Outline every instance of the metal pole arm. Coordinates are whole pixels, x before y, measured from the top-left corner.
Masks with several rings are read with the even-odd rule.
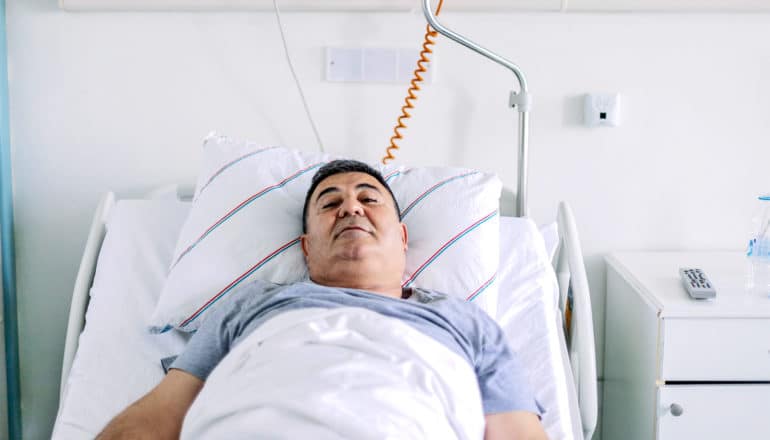
[[[528,127],[529,123],[528,116],[531,100],[528,90],[526,80],[520,68],[510,61],[482,47],[439,23],[433,11],[430,0],[423,0],[423,12],[430,26],[439,33],[464,46],[507,68],[513,72],[519,83],[519,92],[512,92],[509,101],[509,105],[517,109],[519,113],[519,140],[518,163],[518,178],[516,200],[516,216],[525,218],[528,214],[527,194],[528,148]]]
[[[423,11],[425,16],[431,27],[441,34],[466,47],[507,68],[512,71],[517,78],[520,86],[520,94],[526,94],[528,88],[526,80],[521,70],[517,65],[501,56],[496,54],[477,44],[465,37],[447,28],[439,23],[432,9],[430,0],[423,0]]]

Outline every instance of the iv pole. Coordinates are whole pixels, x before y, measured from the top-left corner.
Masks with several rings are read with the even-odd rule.
[[[509,105],[519,110],[519,160],[516,215],[520,217],[527,217],[527,161],[528,139],[528,113],[531,102],[531,98],[527,91],[527,85],[523,73],[515,64],[489,51],[441,25],[432,11],[430,0],[423,0],[423,10],[428,23],[439,33],[511,70],[517,78],[520,86],[519,94],[512,90]],[[578,387],[581,402],[585,397],[587,411],[581,415],[585,437],[590,438],[595,427],[596,417],[595,365],[589,360],[588,363],[576,373],[573,366],[573,374],[580,377],[579,385],[588,384],[584,391],[582,386]],[[585,307],[576,304],[576,310],[582,317],[573,323],[573,327],[592,322],[590,311],[590,299],[587,295],[588,290],[582,258],[578,252],[578,259],[568,267],[582,268],[577,272],[583,275],[577,278],[573,275],[573,282],[582,286],[576,290],[584,293],[580,295],[575,296]],[[569,351],[579,359],[580,353],[588,353],[588,359],[594,359],[594,345],[590,327],[583,327],[583,331],[576,332],[573,341],[577,341],[578,349]],[[561,203],[559,211],[560,228],[563,222],[574,229],[574,223],[570,209]],[[576,241],[567,248],[580,249],[580,244]],[[565,235],[576,239],[577,234],[573,231]],[[562,257],[566,260],[568,254],[564,253]]]
[[[423,0],[423,12],[431,27],[441,34],[462,45],[511,70],[517,78],[519,85],[519,92],[511,91],[509,105],[519,111],[519,150],[517,194],[516,217],[524,217],[528,216],[527,193],[528,129],[529,116],[528,112],[531,104],[531,97],[527,91],[527,83],[523,73],[518,66],[506,59],[482,47],[439,23],[433,12],[430,0]]]

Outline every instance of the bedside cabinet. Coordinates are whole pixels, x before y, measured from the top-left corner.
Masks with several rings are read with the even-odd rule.
[[[604,439],[662,439],[770,439],[770,298],[744,292],[745,254],[725,252],[638,252],[613,254],[606,258],[607,268],[603,415],[602,435]],[[683,287],[678,272],[679,267],[700,267],[715,286],[717,297],[712,300],[692,300]]]

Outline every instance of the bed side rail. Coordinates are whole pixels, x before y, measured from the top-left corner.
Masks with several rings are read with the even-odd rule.
[[[115,194],[109,191],[101,198],[93,219],[75,283],[70,308],[65,342],[60,385],[60,402],[63,398],[70,370],[78,345],[78,341],[85,324],[85,315],[89,299],[89,293],[94,277],[98,255],[106,232],[106,224],[108,216],[115,203]]]
[[[577,229],[572,211],[568,204],[562,201],[559,205],[557,219],[560,238],[559,250],[556,256],[556,270],[560,294],[560,306],[563,315],[570,362],[576,385],[584,438],[588,439],[592,438],[596,425],[598,408],[597,399],[598,390],[597,385],[595,348],[590,293]]]

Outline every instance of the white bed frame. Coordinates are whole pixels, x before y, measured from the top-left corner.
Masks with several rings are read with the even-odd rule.
[[[597,416],[597,385],[592,312],[588,284],[577,229],[571,209],[565,202],[560,202],[558,210],[557,220],[559,233],[559,245],[553,261],[559,284],[560,298],[560,307],[563,317],[567,315],[567,309],[571,307],[571,324],[563,335],[567,344],[569,361],[575,385],[584,439],[590,439],[596,426]],[[71,302],[62,367],[60,387],[60,399],[63,398],[66,383],[78,345],[79,337],[85,325],[85,316],[89,300],[89,295],[96,269],[98,257],[106,232],[106,226],[109,214],[115,204],[115,195],[110,192],[101,199],[94,216],[77,276]],[[182,193],[188,191],[180,191],[172,186],[171,191]],[[169,192],[168,187],[161,192]]]

